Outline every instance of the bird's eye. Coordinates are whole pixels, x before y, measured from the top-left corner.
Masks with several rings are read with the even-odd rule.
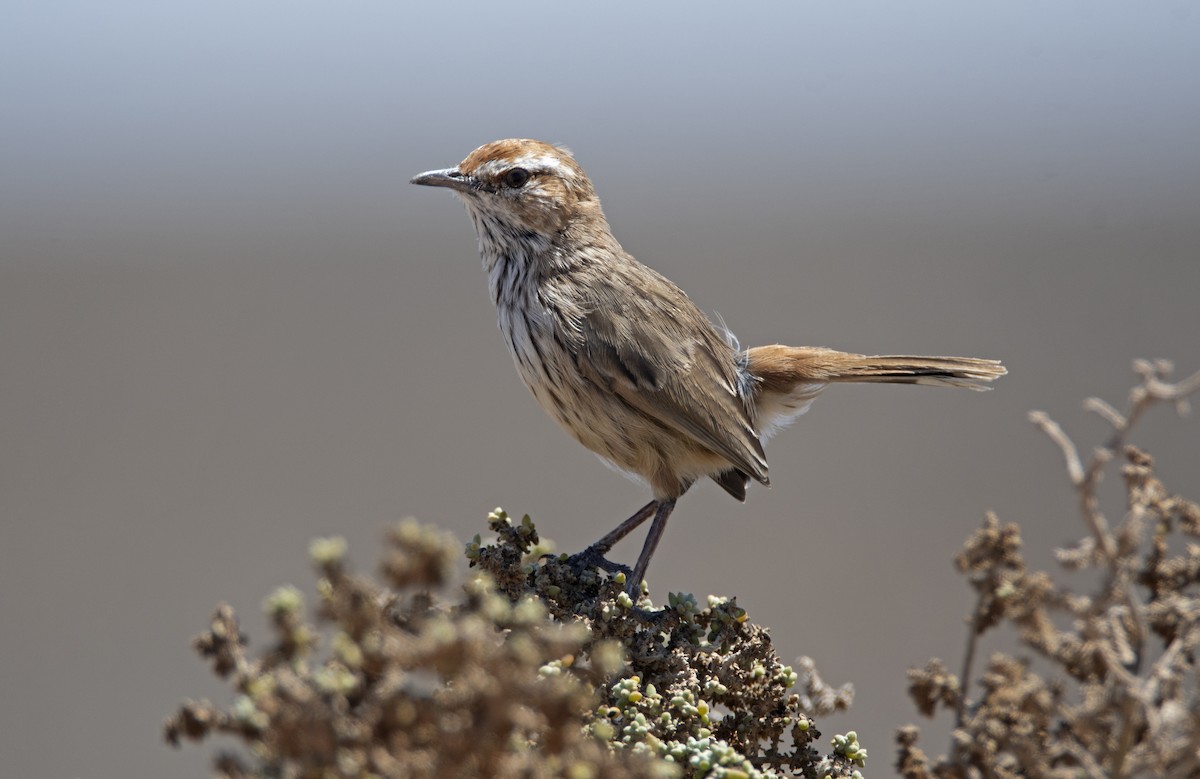
[[[517,167],[506,171],[503,175],[503,182],[507,187],[516,188],[522,187],[530,179],[530,173],[524,168]]]

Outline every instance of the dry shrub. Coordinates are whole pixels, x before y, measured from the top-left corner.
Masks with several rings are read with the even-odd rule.
[[[217,757],[217,774],[226,777],[338,778],[343,777],[654,777],[855,776],[867,755],[853,732],[834,737],[828,754],[819,754],[814,716],[848,707],[853,691],[828,687],[805,657],[796,670],[781,663],[765,630],[753,624],[734,601],[711,596],[703,607],[690,595],[671,595],[669,606],[656,611],[645,596],[636,604],[621,590],[625,578],[573,565],[563,556],[547,555],[528,516],[517,523],[499,509],[488,518],[497,541],[485,545],[478,536],[466,548],[475,571],[454,598],[445,596],[460,546],[453,538],[410,520],[390,532],[380,582],[348,572],[345,544],[336,538],[314,542],[311,552],[318,569],[319,623],[306,621],[300,591],[282,588],[265,602],[276,633],[274,646],[252,658],[230,607],[221,605],[195,647],[234,688],[234,701],[224,709],[206,701],[186,703],[166,724],[170,743],[221,733],[239,739],[244,749]]]
[[[1153,457],[1127,441],[1135,424],[1150,407],[1168,402],[1185,414],[1188,396],[1200,390],[1200,372],[1178,383],[1169,383],[1170,364],[1138,361],[1134,367],[1140,378],[1124,414],[1096,398],[1085,404],[1112,426],[1113,435],[1084,461],[1067,434],[1042,411],[1029,416],[1062,451],[1087,534],[1072,548],[1057,551],[1059,562],[1068,571],[1090,570],[1094,588],[1078,593],[1045,572],[1029,570],[1021,555],[1020,528],[988,514],[983,527],[969,538],[955,562],[977,594],[961,674],[954,676],[938,658],[922,669],[910,671],[910,695],[923,716],[946,708],[955,722],[949,754],[931,762],[917,745],[919,730],[911,725],[899,730],[900,753],[897,768],[906,779],[973,779],[977,777],[1200,777],[1200,705],[1196,657],[1200,634],[1200,505],[1171,493],[1155,475]],[[986,663],[974,694],[969,687],[983,634],[1004,625],[1014,628],[1026,658],[996,651]],[[1111,525],[1097,492],[1105,474],[1120,457],[1126,497],[1122,520]]]

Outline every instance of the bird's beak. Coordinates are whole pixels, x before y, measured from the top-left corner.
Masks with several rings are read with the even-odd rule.
[[[476,182],[474,178],[464,173],[457,168],[434,170],[419,174],[410,180],[412,184],[425,186],[444,187],[464,192],[473,191],[476,187]]]

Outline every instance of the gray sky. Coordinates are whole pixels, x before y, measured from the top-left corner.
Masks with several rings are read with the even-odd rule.
[[[1012,371],[989,395],[907,387],[836,387],[768,447],[773,485],[739,505],[708,484],[683,498],[648,576],[658,601],[670,590],[732,595],[771,631],[784,658],[810,653],[830,682],[855,681],[859,698],[851,714],[820,723],[827,735],[855,726],[872,755],[871,773],[890,772],[892,728],[916,717],[904,697],[904,669],[938,653],[957,666],[968,596],[949,559],[988,508],[1025,525],[1033,562],[1050,566],[1049,547],[1081,535],[1057,451],[1024,420],[1031,407],[1050,411],[1087,449],[1104,433],[1078,406],[1088,394],[1123,401],[1133,357],[1173,357],[1187,374],[1200,367],[1200,18],[1183,3],[811,3],[753,7],[547,4],[241,3],[12,3],[0,11],[0,487],[1,753],[13,776],[204,775],[212,745],[172,752],[158,742],[160,723],[183,697],[227,697],[187,647],[217,600],[231,600],[262,647],[261,597],[286,581],[312,592],[305,547],[315,534],[345,534],[359,569],[371,570],[382,523],[411,513],[470,538],[495,504],[532,517],[563,549],[580,549],[648,500],[646,491],[610,472],[554,426],[521,385],[494,325],[468,219],[451,196],[406,185],[413,173],[454,164],[481,142],[521,135],[569,145],[594,179],[618,239],[727,322],[747,346],[778,341],[868,351],[1002,357]],[[1168,487],[1197,497],[1200,423],[1159,411],[1138,436],[1159,457]],[[632,562],[641,537],[613,553]]]

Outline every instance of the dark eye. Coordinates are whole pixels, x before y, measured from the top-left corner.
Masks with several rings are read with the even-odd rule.
[[[507,187],[516,188],[522,187],[530,179],[530,173],[524,168],[517,167],[506,171],[503,175],[503,182]]]

